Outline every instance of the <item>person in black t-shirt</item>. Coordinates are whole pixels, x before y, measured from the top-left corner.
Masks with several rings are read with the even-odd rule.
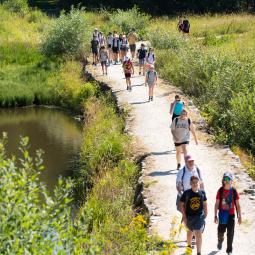
[[[207,215],[207,200],[205,192],[203,190],[199,190],[200,185],[198,176],[191,176],[190,181],[191,185],[191,189],[186,190],[183,194],[180,200],[181,201],[180,206],[181,211],[183,216],[183,220],[185,224],[188,229],[187,234],[187,239],[188,247],[191,248],[192,235],[194,231],[196,239],[197,251],[197,255],[201,255],[202,235],[205,225],[205,219]]]
[[[143,71],[143,75],[145,75],[145,62],[147,51],[145,48],[145,45],[142,43],[140,48],[138,49],[137,53],[137,57],[139,61],[139,75],[141,75],[141,68]]]

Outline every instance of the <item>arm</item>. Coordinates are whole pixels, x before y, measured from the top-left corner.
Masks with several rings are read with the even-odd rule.
[[[183,217],[183,221],[186,226],[187,226],[187,218],[185,208],[184,202],[181,201],[180,204],[180,209]]]
[[[207,201],[204,201],[203,203],[204,207],[205,219],[207,216],[208,212]]]
[[[173,101],[170,105],[170,112],[169,110],[170,115],[172,115],[174,107],[174,103]]]
[[[134,66],[132,62],[132,73],[134,76]]]
[[[183,186],[182,179],[183,171],[183,167],[180,171],[179,169],[176,180],[176,188],[179,194],[182,194],[183,192]]]
[[[196,145],[198,145],[198,141],[196,135],[195,129],[193,123],[191,123],[190,126],[190,130],[194,138]]]
[[[236,207],[238,215],[237,214],[238,218],[238,223],[241,224],[242,222],[241,209],[239,201],[239,199],[237,199],[236,202]]]
[[[217,212],[218,214],[219,204],[220,200],[218,199],[217,198],[215,203],[214,210],[214,215],[215,213],[214,221],[217,225],[218,223],[218,219]]]

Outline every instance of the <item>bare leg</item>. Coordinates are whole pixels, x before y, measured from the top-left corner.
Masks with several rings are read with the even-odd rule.
[[[187,245],[190,246],[191,246],[192,242],[192,238],[193,232],[189,230],[187,232]]]
[[[202,241],[202,235],[201,231],[194,231],[194,232],[196,239],[197,253],[201,253]]]
[[[180,146],[176,146],[176,154],[177,164],[181,164],[181,157],[182,147]]]
[[[184,158],[188,153],[188,148],[187,144],[182,144],[181,146],[183,154],[184,154]]]

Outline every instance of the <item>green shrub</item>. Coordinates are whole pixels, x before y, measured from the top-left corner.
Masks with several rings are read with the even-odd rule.
[[[146,26],[147,28],[146,24],[149,25],[150,20],[150,16],[144,13],[140,12],[139,8],[135,7],[133,7],[133,8],[126,11],[120,10],[119,8],[116,12],[112,13],[109,13],[109,15],[110,23],[120,28],[122,32],[123,33],[128,34],[134,27],[137,31],[137,32],[141,39],[145,37],[147,33]]]
[[[3,5],[4,7],[12,12],[18,13],[19,14],[23,16],[29,11],[28,2],[27,0],[4,0],[3,3]]]
[[[44,36],[42,46],[42,52],[47,56],[58,56],[62,57],[73,58],[80,55],[83,47],[84,42],[86,37],[87,27],[85,22],[81,11],[77,9],[73,9],[67,14],[62,13],[59,18],[54,21],[50,26],[47,32]]]

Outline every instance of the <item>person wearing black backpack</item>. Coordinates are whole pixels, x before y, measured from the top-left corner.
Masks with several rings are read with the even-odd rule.
[[[185,33],[189,34],[190,27],[190,23],[188,19],[186,18],[185,17],[182,23],[182,29],[183,33]]]
[[[222,244],[224,240],[224,234],[227,229],[227,247],[226,251],[228,255],[232,255],[233,246],[232,248],[233,243],[235,223],[235,209],[236,209],[238,220],[239,225],[242,223],[241,210],[239,199],[239,195],[236,189],[232,186],[233,180],[233,175],[227,171],[223,176],[222,183],[222,187],[218,190],[214,209],[215,215],[214,221],[218,226],[218,242],[217,247],[220,251],[222,248]]]
[[[198,141],[196,135],[195,128],[193,124],[186,114],[188,114],[186,110],[184,109],[183,109],[180,116],[176,118],[175,118],[170,127],[171,129],[176,150],[177,168],[178,170],[181,166],[181,153],[183,152],[185,157],[187,154],[187,148],[190,141],[190,131],[195,139],[195,143],[198,144]]]

